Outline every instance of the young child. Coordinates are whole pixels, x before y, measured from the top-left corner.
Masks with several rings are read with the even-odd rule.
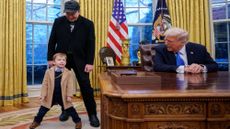
[[[65,68],[67,58],[66,54],[62,53],[56,53],[53,57],[54,62],[54,66],[47,70],[44,77],[42,85],[41,96],[41,106],[38,113],[37,114],[34,119],[33,123],[29,126],[30,129],[34,129],[39,126],[43,118],[53,105],[58,104],[64,108],[67,113],[71,116],[73,121],[76,123],[75,128],[76,129],[81,129],[82,127],[81,119],[79,117],[71,102],[72,100],[73,93],[74,89],[74,81],[72,72]]]

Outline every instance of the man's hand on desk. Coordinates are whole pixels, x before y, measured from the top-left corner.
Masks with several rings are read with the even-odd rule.
[[[193,64],[185,66],[184,71],[188,73],[202,73],[204,71],[204,67],[198,64],[193,63]]]

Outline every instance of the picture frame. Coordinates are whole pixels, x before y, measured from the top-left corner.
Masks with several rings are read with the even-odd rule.
[[[105,57],[105,61],[107,66],[114,66],[114,61],[112,57]]]

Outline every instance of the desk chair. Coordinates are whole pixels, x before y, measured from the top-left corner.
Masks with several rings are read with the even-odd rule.
[[[154,45],[155,46],[157,45],[155,44],[140,44],[139,46],[141,57],[141,65],[143,70],[148,71],[148,72],[153,71],[153,63],[154,65],[153,59],[155,55]]]
[[[114,64],[115,62],[116,56],[114,52],[111,48],[107,47],[102,47],[99,51],[99,55],[102,62],[102,63],[107,65],[106,61],[106,57],[112,57],[113,59]]]

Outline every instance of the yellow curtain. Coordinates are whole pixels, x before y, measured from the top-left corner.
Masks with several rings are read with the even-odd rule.
[[[0,107],[7,106],[11,106],[23,103],[24,102],[28,102],[27,94],[26,73],[26,58],[25,53],[26,49],[25,44],[25,0],[0,0],[0,56]]]
[[[211,52],[211,34],[210,21],[209,4],[209,0],[167,0],[167,4],[169,9],[172,22],[172,24],[173,26],[183,28],[189,32],[189,41],[199,43],[205,45],[208,51]]]
[[[100,60],[99,56],[99,52],[100,48],[106,45],[106,42],[108,27],[109,22],[111,17],[113,5],[113,0],[77,0],[80,4],[81,9],[80,10],[81,15],[93,21],[94,22],[96,38],[96,42],[94,68],[93,72],[90,74],[91,84],[95,91],[95,96],[99,96],[100,95],[99,88],[98,76],[103,70],[102,63]],[[79,95],[79,92],[76,94]],[[80,89],[76,90],[79,91],[79,90]]]

